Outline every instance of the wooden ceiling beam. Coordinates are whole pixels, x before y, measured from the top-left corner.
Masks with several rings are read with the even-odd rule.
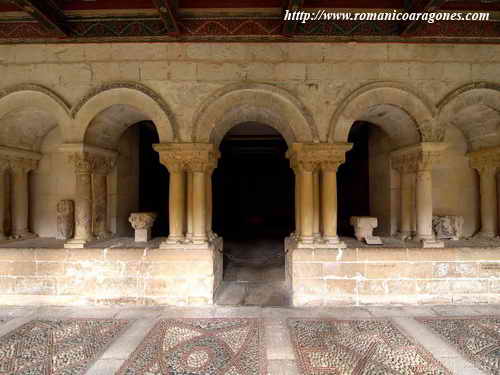
[[[162,21],[166,28],[168,35],[173,36],[179,36],[180,32],[176,19],[175,15],[176,1],[170,0],[152,0],[159,13]]]
[[[407,12],[412,13],[423,13],[437,11],[447,0],[408,0],[406,6]],[[424,25],[426,21],[418,20],[410,21],[405,24],[400,34],[402,36],[407,36],[414,33]]]
[[[54,1],[50,0],[10,0],[10,2],[29,14],[47,29],[53,31],[61,36],[69,36],[69,30],[65,23],[65,16]]]
[[[303,8],[304,0],[284,0],[282,10],[282,19],[285,15],[287,10],[291,12],[295,11],[299,11]],[[299,21],[289,20],[288,21],[283,19],[282,34],[286,36],[292,36],[295,32],[295,30]]]

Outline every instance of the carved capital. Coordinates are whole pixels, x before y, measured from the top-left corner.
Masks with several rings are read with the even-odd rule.
[[[442,143],[423,142],[415,145],[402,148],[393,152],[391,156],[391,163],[392,167],[402,173],[407,173],[430,170],[433,164],[439,162],[443,152],[446,148],[448,144]]]
[[[160,144],[154,145],[154,149],[160,154],[160,162],[165,165],[170,172],[180,171],[188,169],[195,172],[206,172],[210,173],[217,167],[217,161],[221,154],[216,150],[214,145],[210,144],[194,143],[170,143],[166,144]]]
[[[95,160],[94,173],[97,174],[104,175],[108,175],[113,169],[116,163],[116,157],[112,157],[97,155],[95,156]]]
[[[287,156],[290,160],[291,167],[295,170],[313,171],[320,168],[336,168],[345,162],[345,154],[352,148],[352,144],[344,143],[323,143],[319,144],[301,143],[294,143],[289,151],[288,150]]]
[[[89,174],[94,172],[96,168],[97,162],[97,158],[94,154],[87,152],[75,152],[69,154],[69,160],[73,163],[75,168],[75,172],[79,174]]]
[[[496,174],[496,173],[500,167],[500,147],[494,147],[490,148],[487,148],[472,152],[468,153],[468,155],[471,167],[477,170],[481,174]]]
[[[135,230],[140,229],[149,229],[152,227],[157,216],[157,214],[152,212],[144,212],[142,213],[131,213],[129,219],[129,221]]]
[[[9,166],[13,171],[21,173],[27,173],[32,170],[36,169],[38,165],[38,160],[19,158],[13,158],[8,161]]]

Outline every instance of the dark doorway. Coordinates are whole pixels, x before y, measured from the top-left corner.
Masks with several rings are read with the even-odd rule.
[[[221,156],[213,177],[214,215],[213,227],[215,232],[224,238],[224,282],[235,282],[242,291],[242,300],[233,304],[285,305],[283,293],[262,293],[263,289],[273,292],[281,288],[285,280],[284,263],[284,238],[290,235],[294,228],[294,176],[286,156],[287,144],[280,134],[271,127],[255,123],[245,123],[237,126],[227,133],[220,146]],[[280,284],[275,288],[269,288],[269,283]]]
[[[346,153],[346,162],[339,167],[337,175],[338,195],[338,232],[340,236],[354,236],[354,230],[349,221],[351,216],[369,216],[370,212],[369,189],[369,148],[368,148],[371,124],[364,122],[358,121],[353,124],[349,134],[348,141],[353,144],[352,149]]]
[[[167,169],[159,162],[159,154],[153,148],[153,144],[159,143],[159,139],[158,134],[154,125],[151,121],[145,121],[139,124],[139,212],[156,212],[158,216],[155,221],[152,231],[152,237],[167,236],[169,231],[168,214],[169,176]]]

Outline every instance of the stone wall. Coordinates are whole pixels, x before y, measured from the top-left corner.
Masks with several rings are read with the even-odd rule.
[[[87,117],[92,107],[104,106],[104,98],[88,101],[99,88],[117,81],[141,85],[154,93],[155,100],[163,102],[171,124],[153,110],[143,114],[147,106],[143,102],[128,100],[130,92],[122,94],[130,109],[118,117],[119,111],[112,111],[101,117],[97,123],[110,125],[102,128],[102,137],[93,133],[95,139],[106,137],[114,139],[113,131],[124,131],[131,121],[158,118],[155,125],[161,130],[171,125],[175,130],[175,141],[192,142],[194,124],[201,121],[211,125],[213,118],[203,119],[207,105],[234,89],[241,89],[239,100],[246,105],[256,87],[248,89],[251,85],[264,84],[271,93],[263,102],[286,113],[291,117],[278,120],[296,127],[298,135],[306,134],[305,122],[317,130],[317,140],[324,142],[331,141],[332,122],[340,108],[348,108],[338,120],[344,118],[374,122],[386,131],[391,129],[405,140],[405,126],[412,121],[404,111],[421,113],[422,103],[428,106],[439,121],[440,106],[464,85],[480,81],[498,84],[500,69],[500,45],[476,45],[365,43],[128,43],[90,44],[27,45],[0,45],[0,95],[10,96],[12,102],[0,101],[0,140],[0,144],[29,148],[44,153],[40,172],[36,171],[31,201],[35,203],[31,219],[34,230],[43,236],[55,235],[55,204],[59,199],[70,198],[74,182],[57,157],[47,162],[45,155],[51,154],[59,142],[81,142],[85,140],[85,129],[92,124],[98,115]],[[476,179],[465,158],[466,142],[451,122],[435,126],[448,125],[446,138],[456,142],[448,159],[435,169],[433,187],[436,214],[449,214],[465,216],[465,234],[472,234],[479,226]],[[368,84],[389,88],[372,96],[381,102],[388,101],[383,111],[369,113],[363,90]],[[27,93],[13,94],[9,92],[27,84],[37,84],[50,91],[57,98],[51,101],[23,86]],[[47,165],[57,166],[58,177],[42,181],[41,175],[49,171]],[[109,202],[113,210],[109,215],[113,230],[118,231],[116,203]],[[401,110],[390,100],[401,97],[406,107]],[[238,103],[238,98],[227,98],[229,111]],[[478,122],[479,116],[463,119],[468,125]],[[41,147],[29,142],[52,138]],[[159,131],[161,142],[167,142],[166,132]],[[89,103],[80,117],[76,110]],[[295,105],[302,113],[288,110]],[[15,107],[15,103],[22,103],[22,110]],[[392,216],[398,207],[391,207]],[[391,231],[395,220],[391,216]],[[49,184],[58,188],[48,190]]]
[[[180,250],[140,249],[16,249],[0,249],[0,299],[3,304],[84,304],[88,303],[107,304],[129,303],[133,304],[202,305],[212,304],[215,292],[220,283],[222,272],[222,255],[219,249],[212,248],[203,250],[185,249]]]
[[[359,248],[357,249],[325,250],[296,249],[287,254],[287,267],[291,272],[287,274],[292,286],[293,302],[294,306],[316,306],[346,304],[425,304],[496,303],[500,302],[500,252],[495,248],[391,249],[386,248],[376,249]]]

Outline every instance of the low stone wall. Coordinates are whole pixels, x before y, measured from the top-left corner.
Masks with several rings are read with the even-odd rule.
[[[292,289],[294,306],[313,306],[347,304],[419,304],[500,303],[500,248],[466,248],[420,249],[359,248],[335,250],[328,249],[290,249],[287,254],[287,277]]]
[[[184,249],[180,250],[142,249],[0,249],[0,300],[2,304],[70,304],[101,303],[106,304],[129,303],[137,304],[198,305],[212,304],[215,292],[222,279],[222,254],[219,250],[221,246],[213,246],[209,249]]]

